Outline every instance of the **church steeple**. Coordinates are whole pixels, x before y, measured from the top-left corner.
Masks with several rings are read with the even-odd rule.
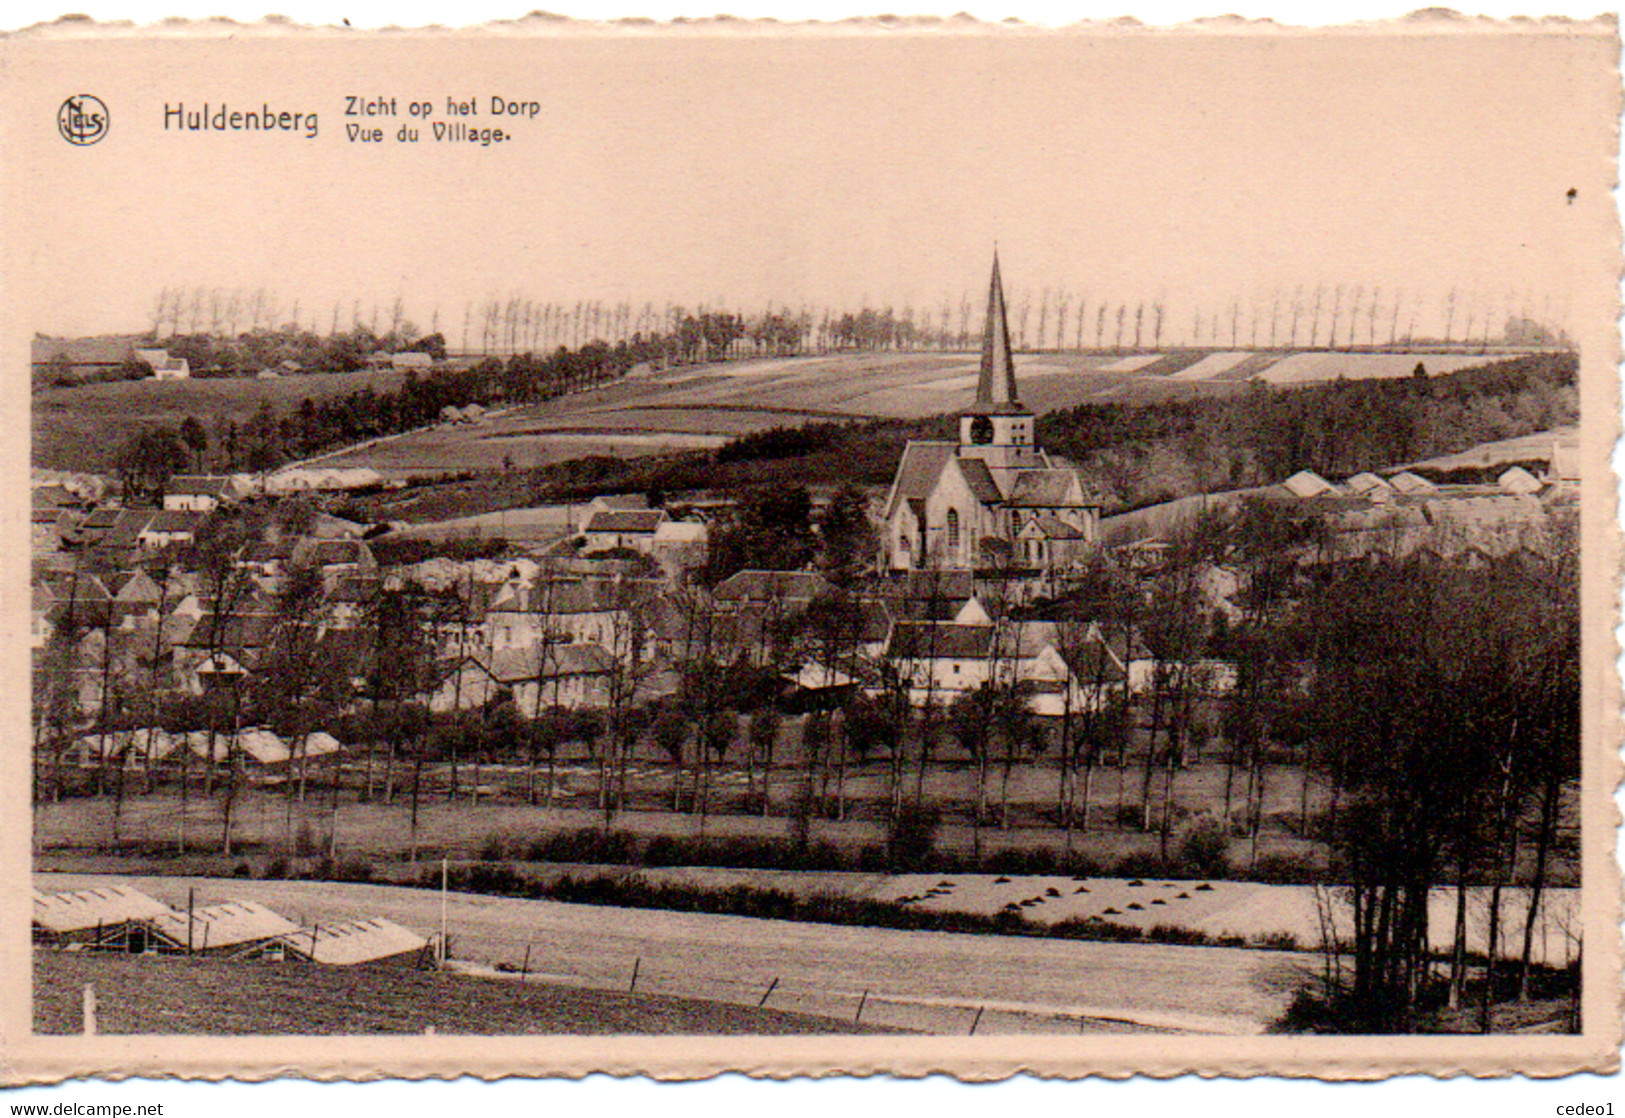
[[[995,249],[984,331],[980,367],[975,400],[960,416],[960,457],[982,459],[1002,489],[1008,471],[1043,465],[1043,458],[1034,445],[1034,416],[1018,399],[1014,363],[998,257]]]
[[[1011,409],[1021,411],[1016,388],[1014,365],[997,252],[995,248],[982,347],[980,370],[973,410],[988,414]]]

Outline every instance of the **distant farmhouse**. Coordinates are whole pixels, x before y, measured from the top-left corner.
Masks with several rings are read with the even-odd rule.
[[[884,506],[884,566],[891,571],[1014,568],[1050,575],[1075,563],[1099,546],[1100,506],[1087,495],[1077,470],[1052,458],[1034,443],[1034,414],[1019,401],[1001,277],[995,255],[975,401],[960,417],[960,441],[909,441]]]
[[[135,358],[148,367],[156,379],[162,380],[185,379],[191,376],[187,359],[170,356],[168,349],[154,349],[142,348],[135,351]]]

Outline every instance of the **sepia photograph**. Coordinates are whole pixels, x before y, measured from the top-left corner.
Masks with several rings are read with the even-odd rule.
[[[6,378],[8,507],[31,528],[7,568],[31,610],[7,609],[7,879],[6,1065],[30,1081],[104,1072],[666,1070],[1273,1071],[1364,1075],[1459,1068],[1553,1074],[1618,1066],[1619,1012],[1617,528],[1609,458],[1618,430],[1617,28],[1612,20],[1501,23],[1430,13],[1336,33],[1216,22],[1164,32],[1100,24],[1048,30],[925,17],[769,28],[747,23],[577,25],[532,15],[490,33],[323,34],[205,22],[165,31],[54,23],[3,40],[5,354],[30,372]]]

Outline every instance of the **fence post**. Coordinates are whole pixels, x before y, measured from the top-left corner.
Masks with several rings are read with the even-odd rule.
[[[528,944],[526,946],[521,972],[521,981],[524,982],[528,974],[528,964],[531,952],[532,945]]]
[[[977,1027],[985,1009],[985,1006],[979,1006],[970,1027],[968,1035],[974,1035]]]
[[[859,1005],[855,1014],[854,1019],[855,1024],[859,1022],[869,993],[869,989],[865,989],[862,994]]]
[[[83,990],[83,1036],[93,1036],[97,1034],[97,998],[92,984],[86,983]]]
[[[777,985],[779,980],[777,976],[772,980],[766,991],[758,1003],[758,1007],[764,1007]]]
[[[638,978],[641,962],[641,957],[637,957],[635,961],[628,992],[634,994]]]

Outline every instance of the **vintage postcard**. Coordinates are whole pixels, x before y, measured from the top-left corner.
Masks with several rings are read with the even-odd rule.
[[[0,210],[6,550],[0,1065],[9,1083],[104,1075],[380,1077],[620,1074],[1266,1074],[1368,1079],[1404,1072],[1553,1075],[1616,1068],[1620,1041],[1618,539],[1611,455],[1619,430],[1618,28],[1612,19],[1493,22],[1438,13],[1332,31],[1240,22],[1040,29],[951,18],[812,24],[519,21],[469,30],[361,32],[273,24],[43,25],[0,39]]]

